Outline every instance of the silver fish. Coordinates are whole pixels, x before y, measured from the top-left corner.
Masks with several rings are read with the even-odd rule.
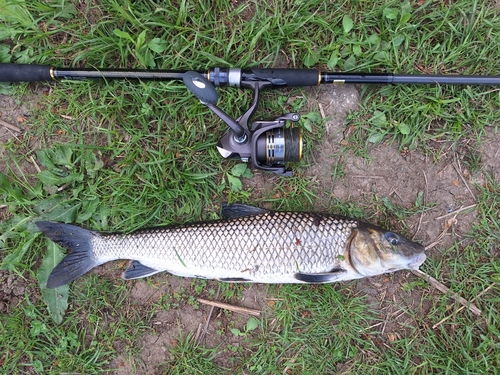
[[[127,235],[102,233],[67,224],[40,221],[35,224],[48,238],[69,250],[67,255],[54,269],[48,278],[47,287],[54,288],[67,284],[97,266],[118,259],[133,259],[121,277],[126,280],[145,277],[164,271],[180,276],[213,279],[230,282],[283,283],[327,283],[361,278],[404,269],[417,269],[425,260],[424,247],[397,234],[369,224],[340,216],[312,213],[274,212],[247,205],[233,204],[224,207],[222,213],[226,218],[221,220],[140,230]]]

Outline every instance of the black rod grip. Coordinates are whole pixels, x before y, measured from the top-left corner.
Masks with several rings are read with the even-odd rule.
[[[8,63],[0,63],[0,82],[13,82],[36,81],[49,81],[53,79],[51,73],[53,69],[51,66],[47,65],[18,64]]]
[[[258,69],[256,68],[242,72],[242,81],[269,81],[276,87],[282,87],[286,86],[290,87],[317,86],[319,83],[320,74],[317,70],[307,69]]]

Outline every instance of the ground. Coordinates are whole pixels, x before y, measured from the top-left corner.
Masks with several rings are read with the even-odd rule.
[[[404,225],[392,224],[407,235],[429,247],[427,254],[430,259],[443,256],[435,247],[446,248],[465,237],[476,217],[475,210],[477,187],[485,184],[485,170],[498,179],[500,175],[500,133],[491,128],[486,130],[477,144],[470,140],[454,143],[446,141],[432,145],[433,154],[419,150],[400,151],[396,143],[384,142],[369,146],[367,158],[342,151],[350,141],[347,116],[358,108],[360,87],[346,86],[328,86],[306,90],[309,106],[317,108],[324,120],[326,129],[324,136],[314,147],[310,166],[302,172],[311,184],[318,186],[319,202],[325,202],[314,208],[319,211],[325,209],[326,203],[335,199],[362,202],[387,198],[399,207],[411,209],[418,205],[430,208],[406,221]],[[201,341],[208,348],[221,347],[213,361],[226,368],[232,367],[231,352],[245,343],[242,338],[232,332],[231,328],[242,331],[249,317],[193,301],[189,303],[182,302],[181,294],[191,287],[189,280],[170,276],[165,284],[163,273],[147,280],[132,281],[127,305],[132,309],[144,309],[151,312],[144,320],[145,332],[132,349],[129,343],[117,340],[113,348],[120,354],[110,362],[111,374],[158,373],[170,359],[168,348],[176,345],[180,336],[193,335],[191,339]],[[350,288],[364,296],[378,316],[373,326],[385,341],[383,345],[410,334],[413,314],[427,314],[429,307],[428,299],[422,298],[425,292],[442,299],[440,291],[413,291],[403,287],[419,279],[409,271],[402,271],[392,275],[384,275],[351,283]],[[0,119],[14,127],[0,126],[0,141],[5,142],[10,138],[23,136],[24,123],[37,96],[21,100],[8,96],[0,96]],[[263,285],[234,286],[238,292],[232,303],[239,306],[260,311],[272,318],[273,299]],[[9,305],[16,306],[24,295],[35,287],[15,273],[1,271],[0,311],[9,312]],[[258,196],[264,196],[279,178],[254,170],[254,177],[244,183]],[[166,295],[180,297],[165,311],[151,309],[151,304],[159,303]],[[119,275],[118,265],[114,264],[91,272],[108,277]],[[482,169],[471,169],[471,154],[482,161]],[[218,283],[211,281],[204,290],[217,290]],[[26,173],[34,172],[33,164],[26,160]],[[11,160],[0,159],[1,170]],[[218,293],[213,293],[205,298],[216,301]],[[348,373],[350,365],[346,365],[338,371]],[[0,209],[0,217],[7,214],[3,205]],[[422,269],[430,274],[434,273],[424,265]],[[336,172],[340,167],[342,178]],[[389,202],[385,208],[391,209]]]

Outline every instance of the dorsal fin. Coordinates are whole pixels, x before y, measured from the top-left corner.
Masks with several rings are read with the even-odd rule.
[[[229,219],[250,216],[263,214],[269,212],[268,210],[254,206],[242,204],[233,203],[228,205],[224,203],[222,205],[222,216]]]

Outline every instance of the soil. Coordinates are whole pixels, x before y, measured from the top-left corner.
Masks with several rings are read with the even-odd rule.
[[[396,144],[386,142],[373,145],[369,150],[369,159],[346,153],[343,146],[350,142],[346,116],[357,109],[359,95],[356,86],[327,86],[307,92],[312,107],[319,106],[325,119],[326,132],[314,151],[314,164],[302,173],[320,187],[317,211],[326,209],[321,202],[328,202],[333,198],[343,201],[367,203],[375,196],[381,199],[385,197],[397,207],[411,209],[420,198],[431,209],[404,220],[404,226],[397,222],[388,222],[394,229],[401,230],[428,246],[438,240],[441,247],[448,246],[465,236],[475,218],[473,206],[476,202],[477,189],[485,180],[484,171],[500,179],[500,133],[488,128],[477,145],[470,140],[458,144],[446,143],[432,145],[435,154],[416,151],[400,152]],[[112,361],[110,374],[159,373],[170,359],[168,349],[178,342],[181,333],[185,336],[189,334],[200,341],[200,333],[209,319],[204,345],[209,348],[220,347],[215,362],[227,368],[232,367],[230,347],[237,348],[244,344],[242,339],[230,332],[230,328],[243,329],[248,317],[205,305],[182,303],[168,310],[155,312],[147,324],[151,329],[136,343],[135,352],[140,354],[131,362],[123,343],[117,342],[114,349],[123,353]],[[407,327],[412,325],[412,318],[405,310],[426,314],[428,307],[421,292],[407,291],[401,286],[417,279],[411,272],[401,271],[396,273],[353,282],[352,287],[362,294],[381,318],[373,328],[380,331],[382,339],[389,342],[409,334]],[[134,281],[129,298],[141,308],[157,302],[165,295],[174,295],[182,286],[189,286],[189,281],[169,275],[167,285],[163,274],[152,277],[153,282]],[[8,312],[9,305],[16,305],[28,286],[24,280],[13,274],[2,272],[0,276],[0,313]],[[264,314],[272,314],[263,285],[240,285],[240,297],[233,300],[234,305],[264,311]],[[0,119],[22,129],[22,119],[29,114],[28,102],[18,103],[12,97],[0,96]],[[271,191],[275,177],[257,172],[247,183],[256,196],[265,196]],[[467,157],[472,151],[481,156],[481,169],[469,170]],[[23,135],[0,125],[0,143]],[[439,257],[440,253],[433,247],[426,251],[429,257]],[[0,170],[5,170],[6,158],[0,154]],[[340,165],[342,169],[342,178],[332,173]],[[205,289],[217,289],[217,283],[211,281]],[[154,287],[156,277],[161,282],[159,287]],[[5,214],[4,209],[0,208],[0,220]],[[213,301],[218,296],[206,296]],[[379,213],[375,207],[373,217]],[[459,210],[471,206],[468,210]],[[441,292],[435,291],[437,297]]]

